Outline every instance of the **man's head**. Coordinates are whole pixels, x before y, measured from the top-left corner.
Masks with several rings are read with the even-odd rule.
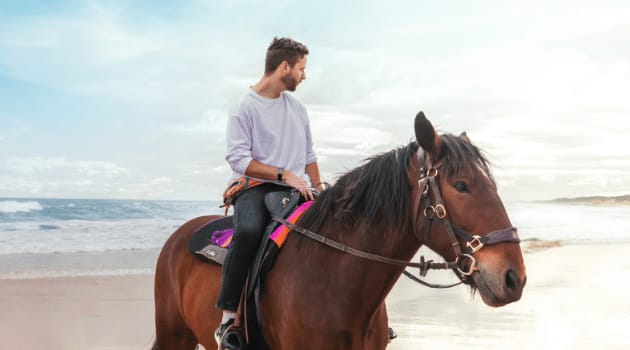
[[[289,38],[279,38],[275,37],[268,48],[266,57],[265,70],[265,75],[270,75],[276,73],[284,84],[287,90],[294,91],[299,83],[306,78],[305,72],[307,57],[309,52],[308,48],[303,44]]]

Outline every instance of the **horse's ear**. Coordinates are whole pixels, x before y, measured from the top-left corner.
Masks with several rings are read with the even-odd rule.
[[[459,138],[469,143],[472,143],[468,136],[466,132],[462,132],[459,136]]]
[[[422,111],[419,111],[415,118],[414,124],[416,139],[419,145],[425,152],[429,153],[438,154],[440,147],[441,143],[441,139],[430,122],[426,117]]]

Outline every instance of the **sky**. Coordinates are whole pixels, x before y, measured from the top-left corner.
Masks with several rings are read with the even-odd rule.
[[[413,116],[422,109],[440,132],[467,133],[473,142],[483,149],[492,163],[500,194],[507,202],[596,195],[630,194],[630,123],[630,2],[626,1],[355,1],[127,1],[0,1],[0,198],[87,198],[219,200],[231,173],[225,159],[225,131],[229,106],[263,75],[265,50],[274,36],[289,36],[309,46],[307,78],[294,94],[308,109],[318,161],[324,178],[330,182],[368,157],[408,143],[413,139]]]

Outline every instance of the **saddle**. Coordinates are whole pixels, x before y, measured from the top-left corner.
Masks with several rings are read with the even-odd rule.
[[[277,222],[273,219],[265,229],[255,258],[250,268],[239,307],[242,311],[243,323],[245,338],[241,335],[228,337],[230,332],[242,332],[237,326],[226,332],[224,339],[239,339],[240,347],[233,344],[226,344],[225,348],[244,349],[246,344],[242,343],[240,339],[247,339],[248,344],[252,344],[251,338],[257,339],[253,343],[263,341],[258,330],[262,323],[262,316],[259,304],[259,299],[263,286],[263,275],[272,268],[276,256],[291,230],[287,227]],[[226,216],[208,222],[194,232],[189,244],[189,250],[202,259],[222,265],[231,243],[234,232],[233,216]],[[265,205],[272,217],[281,217],[294,224],[299,218],[311,205],[312,201],[304,202],[300,193],[296,190],[273,191],[265,195]]]
[[[234,229],[233,216],[224,216],[212,220],[203,225],[194,232],[189,243],[189,250],[193,253],[206,259],[222,265],[232,240],[234,233]],[[290,219],[290,215],[297,209],[299,205],[304,203],[299,192],[294,190],[288,190],[286,191],[276,191],[266,194],[264,199],[265,205],[272,217],[274,216],[286,219]],[[256,262],[264,256],[263,252],[271,247],[268,241],[274,242],[277,248],[281,247],[287,234],[283,232],[274,232],[281,224],[275,221],[271,221],[265,229],[260,242]],[[303,209],[300,214],[305,210]]]

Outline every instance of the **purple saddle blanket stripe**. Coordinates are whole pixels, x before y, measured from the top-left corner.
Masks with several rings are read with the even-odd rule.
[[[220,221],[226,219],[226,217],[219,217],[211,220],[194,231],[193,236],[202,234],[203,236],[202,232],[211,229],[211,225],[216,225],[223,226],[223,229],[219,229],[211,233],[211,235],[205,234],[210,238],[204,238],[204,245],[210,244],[218,246],[224,248],[228,248],[231,244],[232,239],[234,232],[233,227],[226,227],[226,225],[221,225]]]
[[[225,248],[229,248],[231,245],[232,238],[234,233],[234,229],[232,228],[213,232],[211,239],[210,237],[210,244],[216,245]]]

